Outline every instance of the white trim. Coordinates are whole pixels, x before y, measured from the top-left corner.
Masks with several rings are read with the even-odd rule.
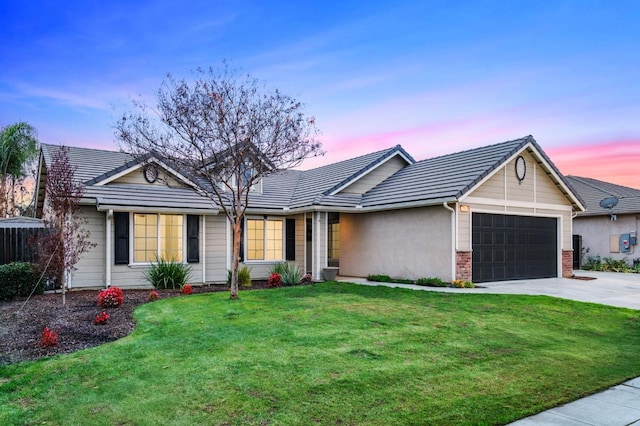
[[[519,150],[503,162],[500,167],[496,168],[493,172],[487,175],[460,197],[459,201],[466,201],[473,192],[494,176],[504,167],[515,158],[524,152],[529,150],[532,157],[548,171],[555,183],[562,188],[571,202],[578,206],[581,211],[585,211],[585,208],[580,201],[576,198],[574,193],[564,183],[560,177],[553,169],[531,142],[529,142]]]
[[[106,288],[110,288],[112,275],[111,277],[112,249],[112,238],[111,234],[113,215],[113,210],[109,210],[106,214],[106,234],[105,243],[106,257],[105,280]]]
[[[229,218],[225,214],[226,232],[226,269],[227,271],[231,269],[232,258],[233,254],[233,244],[231,236],[231,226]]]
[[[541,217],[558,218],[562,219],[563,218],[562,214],[543,213],[521,212],[516,212],[518,211],[512,212],[506,212],[502,210],[498,210],[489,208],[474,208],[471,213],[484,213],[504,215],[513,216]]]
[[[409,159],[402,153],[399,151],[380,162],[376,164],[372,167],[366,170],[362,173],[356,176],[351,179],[346,183],[342,185],[335,190],[328,195],[335,195],[344,189],[353,184],[384,164],[397,156],[399,156],[406,161],[410,165],[414,163]]]
[[[202,284],[206,283],[206,217],[202,215],[199,217],[202,219],[201,232],[201,236],[199,236],[201,239],[201,251],[200,262],[202,270]]]
[[[457,279],[456,275],[457,259],[457,212],[458,204],[456,204],[455,208],[451,208],[445,201],[442,205],[445,209],[451,212],[450,216],[451,228],[452,226],[451,232],[452,248],[451,252],[452,256],[451,263],[451,280]]]
[[[490,205],[502,207],[507,211],[506,208],[510,207],[517,208],[523,208],[540,209],[564,211],[573,211],[572,206],[554,204],[538,203],[527,201],[522,201],[504,200],[482,197],[466,197],[464,201],[468,204],[475,204]]]
[[[286,240],[285,236],[286,230],[286,221],[284,216],[263,216],[245,215],[244,220],[245,230],[243,238],[244,246],[244,264],[275,263],[286,261]],[[248,242],[247,238],[248,234],[247,229],[247,220],[262,220],[264,224],[263,231],[263,254],[265,258],[252,260],[248,259],[247,250],[248,252]],[[266,222],[269,221],[278,221],[282,223],[282,229],[281,242],[282,244],[281,259],[266,259],[267,244],[266,237],[267,231]]]
[[[114,181],[135,171],[139,169],[144,167],[146,163],[139,163],[128,168],[124,170],[101,181],[95,183],[93,186],[103,186]]]
[[[157,245],[156,255],[159,257],[162,238],[160,234],[160,216],[163,215],[182,216],[182,260],[178,263],[187,264],[187,257],[186,248],[188,244],[186,230],[186,218],[187,214],[172,213],[168,214],[159,212],[148,212],[132,211],[129,215],[130,224],[129,235],[130,254],[129,259],[129,266],[147,266],[152,265],[155,261],[137,262],[135,260],[135,247],[134,243],[135,237],[135,223],[134,218],[136,214],[155,214],[157,217],[156,231]]]
[[[170,173],[174,177],[196,190],[196,191],[201,192],[201,187],[176,170],[170,167],[163,162],[155,158],[150,158],[145,161],[134,165],[114,175],[93,184],[93,186],[103,186],[117,179],[143,167],[151,163],[153,163],[162,168],[166,172]]]

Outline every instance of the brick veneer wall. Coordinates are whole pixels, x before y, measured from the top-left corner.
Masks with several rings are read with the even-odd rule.
[[[573,276],[573,250],[562,250],[562,277],[569,278]]]
[[[455,279],[468,281],[472,281],[472,255],[471,251],[456,251],[456,275]]]

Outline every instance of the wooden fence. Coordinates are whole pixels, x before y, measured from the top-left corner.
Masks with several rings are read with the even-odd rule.
[[[43,236],[47,230],[44,228],[0,228],[0,265],[17,261],[32,262],[37,261],[37,251],[34,242],[37,236]]]

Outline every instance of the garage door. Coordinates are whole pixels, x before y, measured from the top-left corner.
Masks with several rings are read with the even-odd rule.
[[[553,218],[474,213],[472,217],[472,278],[474,282],[557,277],[557,219]]]

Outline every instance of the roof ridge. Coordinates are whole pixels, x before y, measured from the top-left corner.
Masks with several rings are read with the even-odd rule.
[[[469,152],[478,150],[482,150],[499,146],[513,143],[519,141],[528,143],[529,142],[535,141],[532,135],[529,135],[524,137],[518,138],[512,140],[485,145],[473,148],[469,148],[464,150],[458,151],[452,153],[444,154],[433,157],[426,158],[422,160],[418,161],[418,163],[434,160],[456,155],[469,153]]]
[[[603,192],[621,199],[624,198],[629,198],[630,196],[621,195],[621,191],[617,194],[598,184],[603,184],[620,190],[627,191],[632,191],[640,193],[640,190],[635,188],[622,185],[593,178],[568,175],[567,177],[578,181],[592,188]]]

